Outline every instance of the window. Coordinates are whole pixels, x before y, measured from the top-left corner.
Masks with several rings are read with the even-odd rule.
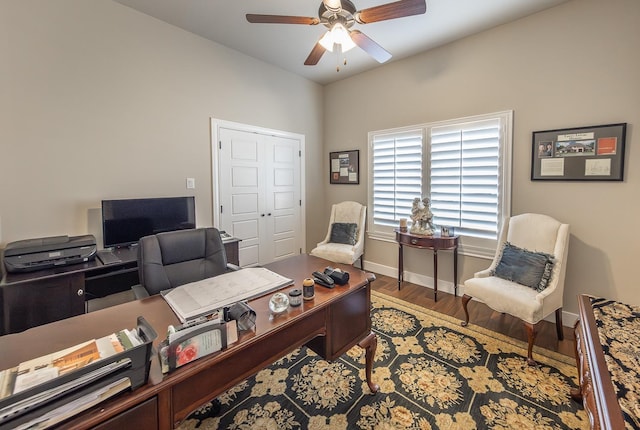
[[[414,197],[428,196],[431,201],[431,209],[434,215],[434,225],[454,227],[456,234],[460,235],[461,253],[490,257],[494,254],[502,218],[510,215],[510,202],[512,127],[512,112],[509,111],[460,119],[369,133],[370,158],[369,236],[378,239],[392,239],[400,218],[409,218]]]
[[[387,134],[378,134],[373,136],[372,146],[373,160],[372,166],[373,178],[373,203],[368,206],[373,208],[373,216],[374,224],[382,226],[394,227],[398,225],[399,218],[406,217],[411,211],[413,197],[421,195],[422,185],[422,162],[423,130],[417,129]]]

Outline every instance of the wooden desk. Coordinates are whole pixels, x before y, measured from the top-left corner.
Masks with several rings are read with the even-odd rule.
[[[118,429],[173,429],[196,408],[300,346],[306,344],[326,360],[334,360],[358,343],[366,350],[366,378],[372,392],[378,392],[378,386],[371,381],[371,374],[377,339],[371,330],[370,307],[370,283],[375,277],[349,266],[337,264],[313,256],[301,255],[267,265],[269,269],[293,279],[297,287],[301,288],[302,280],[315,271],[330,265],[350,272],[350,284],[331,289],[316,287],[314,301],[304,301],[300,307],[290,307],[286,313],[269,320],[268,302],[271,294],[250,301],[250,306],[257,312],[256,331],[241,333],[239,341],[225,350],[186,365],[167,375],[161,373],[157,357],[153,356],[148,384],[134,391],[121,394],[61,425],[66,429]],[[137,316],[142,315],[152,325],[159,335],[154,343],[156,347],[162,340],[169,324],[178,324],[178,319],[161,296],[153,296],[142,300],[131,302],[37,327],[20,333],[0,337],[0,368],[6,369],[23,361],[72,346],[86,340],[103,336],[121,329],[135,327]]]
[[[457,273],[458,247],[458,236],[443,237],[438,234],[431,236],[418,235],[407,232],[403,232],[395,228],[396,240],[399,246],[398,265],[398,289],[400,290],[402,282],[404,278],[403,257],[403,246],[407,246],[415,248],[425,249],[429,249],[433,251],[434,276],[434,301],[437,301],[437,294],[438,290],[437,286],[438,276],[437,272],[438,260],[438,250],[453,250],[454,290],[454,295],[457,295],[458,278]]]
[[[85,302],[88,300],[127,290],[138,283],[137,248],[119,248],[112,252],[120,258],[121,262],[105,265],[97,258],[88,262],[23,273],[5,273],[0,281],[0,335],[19,332],[29,328],[85,313]],[[224,241],[227,258],[230,263],[239,265],[238,238]]]

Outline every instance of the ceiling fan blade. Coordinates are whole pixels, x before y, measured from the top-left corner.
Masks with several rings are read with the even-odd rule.
[[[340,11],[342,9],[341,0],[323,0],[324,5],[327,10],[331,12],[336,13]]]
[[[383,63],[390,59],[393,56],[387,51],[370,38],[358,30],[353,30],[349,33],[353,42],[366,52],[378,62]]]
[[[409,16],[422,14],[426,12],[426,0],[400,0],[398,1],[361,10],[356,13],[355,18],[357,22],[363,24],[398,18]]]
[[[317,42],[310,53],[306,60],[305,59],[304,65],[316,65],[319,61],[326,50],[319,42]]]
[[[248,22],[253,23],[263,23],[286,24],[295,24],[316,25],[320,22],[318,18],[297,16],[272,15],[250,14],[246,14],[246,18]]]

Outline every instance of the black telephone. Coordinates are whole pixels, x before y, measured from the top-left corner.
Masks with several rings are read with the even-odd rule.
[[[329,288],[333,288],[334,286],[334,280],[329,276],[321,272],[315,271],[312,274],[315,283],[322,286]]]
[[[340,269],[335,269],[329,266],[325,268],[324,273],[325,274],[332,278],[335,283],[339,285],[344,285],[348,283],[350,277],[348,272],[345,272]]]

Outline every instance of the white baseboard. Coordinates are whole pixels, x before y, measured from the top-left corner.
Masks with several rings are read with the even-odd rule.
[[[396,267],[387,266],[371,262],[365,260],[364,265],[367,271],[369,271],[387,276],[393,277],[397,279],[398,271]],[[404,275],[404,280],[423,287],[433,289],[433,278],[431,277],[411,272],[405,270]],[[563,326],[569,327],[573,327],[575,323],[578,319],[578,315],[570,312],[562,311]],[[454,295],[454,283],[445,281],[438,279],[438,291],[443,291]],[[543,320],[555,324],[555,313],[552,313]],[[464,295],[464,285],[458,285],[458,296]]]

